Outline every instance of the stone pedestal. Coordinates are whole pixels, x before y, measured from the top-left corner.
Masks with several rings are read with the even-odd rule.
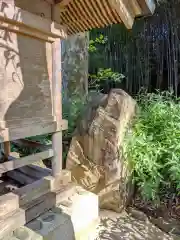
[[[28,224],[16,230],[11,237],[4,239],[5,240],[60,240],[93,240],[99,218],[98,200],[98,196],[87,191],[86,191],[80,187],[74,186],[75,190],[73,195],[64,200],[58,205],[38,218],[34,220]]]

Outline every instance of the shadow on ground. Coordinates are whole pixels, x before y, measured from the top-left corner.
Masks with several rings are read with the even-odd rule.
[[[132,216],[132,214],[127,214],[125,211],[122,215],[109,211],[101,211],[101,222],[97,230],[97,235],[96,240],[102,239],[103,240],[142,240],[146,239],[147,240],[173,240],[174,238],[167,234],[162,231],[150,222],[146,216],[147,215]]]

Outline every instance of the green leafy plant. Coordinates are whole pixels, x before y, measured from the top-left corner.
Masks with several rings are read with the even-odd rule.
[[[65,131],[63,131],[63,161],[65,162],[69,148],[70,142],[76,127],[77,127],[77,125],[78,119],[81,114],[82,110],[83,111],[85,103],[86,103],[86,96],[73,95],[70,99],[68,99],[63,106],[63,118],[67,120],[68,120],[68,129]]]
[[[97,45],[101,44],[102,45],[103,45],[107,43],[107,37],[104,37],[101,33],[98,38],[97,36],[94,41],[93,39],[92,41],[92,38],[89,42],[89,48],[88,49],[90,53],[93,53],[97,51]]]
[[[158,92],[154,94],[140,94],[137,99],[139,105],[139,109],[133,130],[127,137],[125,147],[126,157],[131,163],[134,174],[134,180],[139,188],[144,198],[152,200],[156,200],[161,196],[161,192],[165,189],[175,188],[178,192],[180,189],[180,108],[179,99],[174,97],[171,93],[166,92],[162,93]]]
[[[105,69],[100,68],[98,72],[96,73],[98,74],[94,74],[90,75],[90,79],[89,86],[90,88],[93,87],[98,91],[101,90],[100,87],[103,82],[105,82],[107,84],[111,83],[109,82],[121,83],[122,81],[125,77],[123,74],[115,72],[112,71],[111,68]]]
[[[97,74],[98,75],[96,75],[93,77],[97,79],[97,81],[106,80],[112,80],[116,82],[121,82],[121,81],[125,76],[122,74],[115,72],[112,71],[111,68],[106,69],[102,69],[100,68]]]
[[[78,118],[82,111],[86,102],[86,96],[81,97],[83,96],[73,95],[75,96],[71,96],[71,98],[66,101],[66,102],[63,106],[63,118],[67,120],[68,120],[68,130],[66,131],[64,131],[64,137],[69,137],[71,138],[74,131],[77,125],[77,122]]]
[[[100,35],[94,39],[91,39],[89,43],[89,53],[90,55],[95,57],[96,63],[99,66],[98,62],[98,58],[102,67],[99,67],[98,70],[96,74],[89,74],[89,89],[94,89],[97,91],[101,91],[103,87],[102,85],[109,85],[110,82],[119,83],[126,77],[122,74],[117,72],[112,71],[112,69],[110,68],[104,68],[103,59],[101,59],[102,55],[102,51],[104,48],[104,47],[108,42],[108,38],[102,34],[98,34]]]

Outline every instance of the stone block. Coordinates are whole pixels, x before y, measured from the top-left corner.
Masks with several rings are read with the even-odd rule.
[[[123,149],[124,149],[124,141],[127,134],[131,129],[131,124],[136,113],[136,103],[134,99],[121,89],[112,89],[109,94],[97,96],[88,102],[87,106],[82,115],[78,120],[77,127],[72,139],[66,161],[66,169],[70,170],[72,175],[72,180],[77,184],[81,186],[88,191],[90,191],[98,195],[100,208],[112,210],[120,213],[129,203],[132,199],[133,189],[131,170],[131,166],[125,157]]]
[[[57,206],[43,214],[41,216],[27,224],[27,225],[16,230],[13,235],[9,240],[16,240],[13,237],[22,240],[84,240],[89,240],[94,239],[93,237],[95,233],[99,218],[98,200],[98,196],[85,190],[78,186],[74,186],[74,190],[71,196],[68,197],[58,204]]]
[[[15,237],[19,240],[43,240],[43,237],[32,230],[29,228],[24,226],[22,227],[21,227],[18,229],[14,231],[13,237]],[[14,240],[12,239],[14,238],[10,239],[10,240]]]

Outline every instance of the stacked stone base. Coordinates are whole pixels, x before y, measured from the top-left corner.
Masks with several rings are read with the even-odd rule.
[[[99,221],[98,200],[98,196],[87,191],[86,191],[79,187],[75,187],[76,189],[76,194],[74,194],[70,197],[65,198],[55,207],[29,223],[25,226],[23,226],[15,230],[11,235],[2,240],[93,240],[95,235],[97,225]]]

